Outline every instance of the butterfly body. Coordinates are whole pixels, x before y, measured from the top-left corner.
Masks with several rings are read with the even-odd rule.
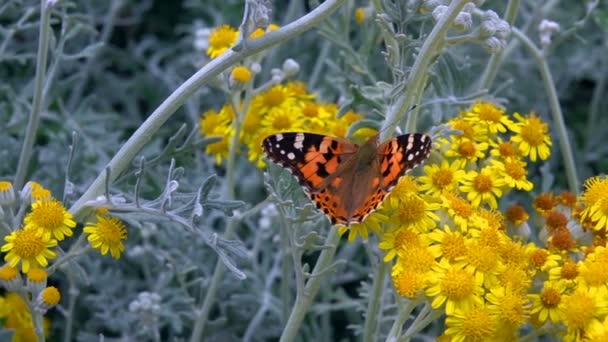
[[[286,168],[296,177],[306,193],[316,206],[326,214],[332,223],[348,225],[361,222],[378,207],[405,173],[426,159],[430,153],[431,141],[429,136],[418,133],[401,135],[379,145],[379,136],[373,137],[360,146],[348,140],[310,133],[291,132],[272,135],[263,140],[262,146],[268,159]]]

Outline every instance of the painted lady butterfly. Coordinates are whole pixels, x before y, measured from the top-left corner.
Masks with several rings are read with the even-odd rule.
[[[422,162],[429,156],[432,143],[431,138],[427,135],[419,133],[401,135],[379,145],[379,137],[375,136],[362,145],[358,145],[345,139],[309,133],[291,132],[272,135],[264,139],[262,146],[268,159],[284,167],[295,175],[307,195],[328,217],[333,224],[348,225],[361,222],[379,206],[404,174]]]

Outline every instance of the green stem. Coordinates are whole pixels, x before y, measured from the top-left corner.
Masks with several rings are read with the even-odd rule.
[[[397,341],[401,333],[403,326],[410,316],[412,312],[421,302],[420,300],[410,300],[405,307],[399,307],[399,313],[393,324],[389,333],[386,340],[389,341]],[[398,296],[398,294],[395,295]]]
[[[513,28],[513,34],[532,54],[538,64],[550,105],[552,117],[556,128],[565,169],[570,192],[578,193],[579,189],[579,183],[573,155],[569,140],[568,134],[559,102],[557,93],[548,64],[541,50],[537,48],[531,40],[517,28]]]
[[[479,82],[479,89],[489,89],[494,81],[498,70],[498,68],[503,59],[505,53],[505,49],[492,55],[489,60],[487,65],[483,72]],[[504,20],[505,20],[512,26],[515,20],[520,4],[520,0],[509,0],[504,16]]]
[[[32,154],[33,146],[40,121],[40,115],[43,104],[43,96],[44,80],[46,72],[48,52],[48,46],[50,31],[50,19],[52,6],[47,4],[47,0],[40,0],[40,22],[39,41],[37,55],[36,71],[34,85],[33,103],[25,134],[22,148],[13,185],[15,189],[21,189],[24,184],[29,164],[32,158]]]
[[[363,341],[369,342],[373,342],[376,335],[377,324],[379,315],[379,311],[381,304],[382,294],[384,286],[386,275],[390,265],[382,260],[379,260],[373,280],[372,290],[370,295],[367,309],[365,319],[363,338]]]
[[[294,304],[289,318],[281,336],[280,342],[294,341],[298,331],[306,315],[321,284],[325,277],[323,276],[314,276],[308,280],[302,293],[297,293],[296,300]],[[312,274],[317,274],[327,268],[331,263],[335,254],[340,237],[336,226],[332,226],[326,238],[325,243],[326,248],[321,252],[313,270]]]
[[[72,341],[72,329],[74,320],[74,316],[75,312],[74,312],[76,301],[79,291],[74,282],[74,280],[70,273],[67,273],[69,283],[69,287],[68,294],[69,295],[68,302],[64,332],[64,336],[63,341],[68,342]]]
[[[408,340],[413,336],[424,329],[432,322],[444,314],[441,310],[436,310],[431,308],[431,305],[427,302],[412,324],[405,333],[405,339]]]
[[[450,28],[455,18],[468,1],[466,0],[453,0],[446,11],[425,40],[415,61],[410,74],[407,80],[407,87],[406,91],[389,109],[381,130],[381,140],[384,140],[392,134],[405,114],[415,105],[419,103],[424,91],[426,77],[430,64],[435,61],[437,56],[444,45],[446,33]],[[412,111],[408,120],[416,121],[417,111]]]
[[[199,89],[212,81],[222,72],[246,58],[278,44],[289,40],[318,25],[332,14],[345,0],[327,0],[308,14],[276,31],[270,32],[259,38],[247,41],[247,48],[240,47],[237,52],[233,50],[228,51],[217,58],[212,60],[182,84],[165,100],[133,134],[121,148],[80,198],[70,207],[70,212],[79,218],[86,206],[86,202],[92,200],[103,192],[106,176],[105,168],[109,167],[111,171],[109,180],[111,184],[124,170],[130,166],[133,159],[159,129],[185,101]]]

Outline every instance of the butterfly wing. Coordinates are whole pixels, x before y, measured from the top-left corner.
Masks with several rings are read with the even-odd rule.
[[[426,160],[430,154],[432,143],[430,136],[420,133],[412,133],[398,136],[380,145],[378,149],[381,177],[380,188],[385,191],[390,191],[406,173]]]
[[[367,177],[366,183],[370,184],[366,190],[366,197],[362,202],[354,211],[351,218],[350,223],[360,223],[379,206],[397,183],[402,176],[425,160],[429,156],[432,143],[431,138],[424,134],[414,133],[395,137],[377,147],[377,164],[373,169],[373,174]]]
[[[311,133],[291,132],[271,135],[263,140],[262,147],[268,159],[286,168],[296,177],[307,193],[320,193],[327,188],[328,181],[340,171],[344,162],[352,157],[358,150],[358,146],[344,139],[335,138]]]

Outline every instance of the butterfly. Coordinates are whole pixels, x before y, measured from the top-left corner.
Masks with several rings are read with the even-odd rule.
[[[380,144],[378,134],[360,146],[346,139],[310,133],[296,132],[273,134],[263,140],[262,147],[269,160],[284,167],[296,177],[306,194],[315,204],[317,208],[323,211],[333,224],[342,224],[348,226],[361,222],[379,206],[405,173],[423,162],[430,155],[432,140],[428,135],[417,133],[401,135]]]

